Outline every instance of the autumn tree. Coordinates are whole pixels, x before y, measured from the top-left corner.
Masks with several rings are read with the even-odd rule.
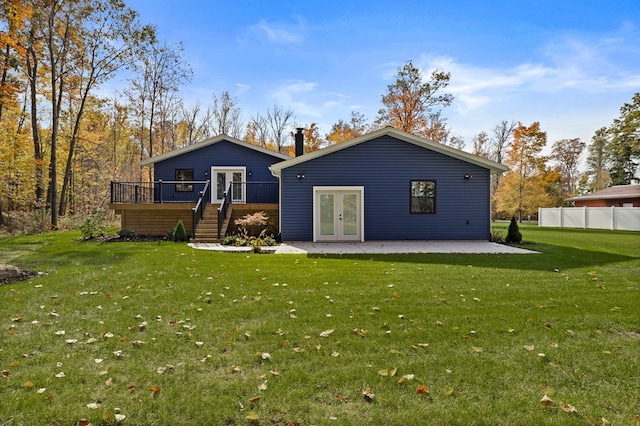
[[[286,132],[287,127],[291,124],[294,119],[294,114],[292,110],[283,108],[277,105],[272,108],[267,110],[266,122],[270,131],[270,135],[275,145],[276,150],[279,152],[284,152],[283,148],[285,143],[284,138],[287,133]]]
[[[192,144],[198,141],[210,137],[212,134],[212,126],[211,122],[213,117],[213,113],[210,108],[203,110],[200,103],[198,101],[193,105],[188,107],[183,105],[181,109],[182,115],[181,123],[185,129],[184,134],[180,139],[183,145],[188,145]]]
[[[76,4],[75,19],[77,41],[73,59],[74,67],[67,80],[67,88],[68,109],[66,113],[70,119],[69,145],[62,186],[60,194],[59,215],[64,215],[67,208],[67,199],[71,177],[73,159],[79,140],[82,120],[88,98],[95,89],[108,80],[119,70],[132,64],[135,59],[136,50],[142,48],[145,43],[153,42],[155,35],[155,28],[139,25],[137,13],[116,0],[93,0],[88,3]]]
[[[517,123],[514,121],[503,120],[492,129],[490,159],[502,164],[507,147]]]
[[[320,135],[320,131],[317,123],[313,122],[306,126],[300,126],[296,125],[295,128],[302,128],[302,132],[304,139],[303,153],[308,153],[316,151],[321,148],[324,142]],[[295,146],[290,146],[287,153],[291,156],[295,156]],[[295,139],[295,132],[290,132],[291,139]]]
[[[380,109],[375,123],[381,126],[389,125],[406,132],[425,137],[429,137],[428,132],[430,128],[430,117],[437,112],[436,108],[449,106],[453,100],[453,96],[445,92],[450,80],[450,73],[434,69],[428,81],[424,81],[423,73],[413,65],[412,61],[408,61],[403,67],[398,69],[395,82],[387,87],[387,93],[381,97],[384,108]]]
[[[246,126],[245,135],[245,140],[251,143],[265,148],[270,141],[270,136],[269,125],[266,118],[258,113],[256,115],[250,118]]]
[[[490,159],[490,143],[489,136],[486,132],[482,131],[473,137],[472,142],[472,154],[485,158]]]
[[[596,131],[587,149],[588,153],[586,164],[587,164],[587,170],[585,174],[588,176],[588,189],[592,191],[600,190],[609,186],[610,180],[608,169],[608,159],[606,147],[607,147],[609,135],[607,127],[602,127]]]
[[[546,206],[549,201],[543,182],[546,158],[540,154],[546,143],[546,132],[542,131],[538,122],[534,122],[530,127],[519,123],[513,132],[513,139],[510,143],[506,152],[505,162],[511,169],[503,178],[494,196],[497,209],[517,217],[521,221],[523,217],[536,213],[538,207]]]
[[[243,124],[241,118],[241,111],[237,104],[237,99],[231,97],[228,91],[224,91],[219,99],[214,93],[213,98],[214,101],[211,118],[213,131],[214,135],[219,135],[223,134],[237,138],[241,138]]]
[[[328,144],[332,144],[350,140],[363,135],[371,129],[371,126],[367,123],[364,115],[356,111],[352,111],[350,120],[347,122],[341,119],[337,123],[333,124],[331,130],[324,136]]]
[[[564,199],[575,195],[577,182],[579,176],[578,169],[580,158],[585,148],[585,143],[578,138],[571,139],[561,139],[553,143],[550,159],[554,160],[561,176],[561,195]]]
[[[607,145],[607,150],[610,163],[610,168],[609,172],[613,185],[628,184],[640,181],[636,173],[640,164],[640,93],[637,93],[633,96],[632,103],[625,103],[620,110],[620,117],[615,119],[609,130],[611,139]]]
[[[450,131],[447,126],[446,119],[442,115],[440,110],[429,114],[427,117],[427,124],[421,136],[422,136],[432,141],[444,144],[450,144]],[[453,143],[459,145],[459,141],[454,140]]]
[[[133,118],[136,126],[141,160],[155,155],[156,146],[159,149],[161,140],[158,136],[157,123],[167,119],[160,112],[167,111],[166,104],[176,101],[174,95],[178,92],[180,85],[191,80],[192,70],[183,57],[183,48],[181,44],[153,43],[149,49],[140,49],[136,66],[136,75],[131,81],[130,87],[126,91],[133,114]]]
[[[4,25],[4,29],[0,29],[0,123],[2,120],[3,112],[9,107],[18,107],[18,96],[22,88],[22,83],[19,74],[18,64],[24,56],[26,52],[24,46],[24,28],[28,18],[32,13],[32,9],[28,2],[21,0],[3,0],[0,4],[0,14],[3,18],[0,20]]]

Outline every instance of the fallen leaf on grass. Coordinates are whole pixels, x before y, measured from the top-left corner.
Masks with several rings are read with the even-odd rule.
[[[94,402],[87,404],[87,408],[94,409],[95,409],[99,408],[100,404],[99,402]]]
[[[256,397],[250,398],[249,401],[251,404],[254,404],[258,402],[261,398],[262,397],[258,396]]]
[[[353,331],[356,334],[362,337],[366,337],[368,334],[369,333],[368,330],[355,328]]]
[[[545,394],[541,399],[540,402],[543,405],[547,406],[551,406],[555,403],[554,402],[549,396]]]
[[[375,398],[375,396],[371,388],[364,388],[362,391],[363,397],[366,402],[373,402]]]
[[[152,395],[152,396],[156,396],[160,391],[160,387],[152,387],[151,386],[150,391]]]
[[[334,329],[327,329],[329,330],[322,331],[319,336],[322,337],[329,337],[334,331]]]
[[[454,390],[451,386],[446,386],[444,390],[445,395],[447,395],[448,396],[453,394]]]
[[[416,393],[421,394],[429,394],[429,392],[426,385],[421,385],[416,388]]]
[[[114,415],[116,422],[120,422],[125,420],[126,419],[126,415],[118,413],[117,413]]]
[[[481,353],[483,352],[483,348],[481,347],[472,346],[472,350],[477,353]]]
[[[258,386],[258,388],[260,391],[264,391],[267,390],[267,382],[266,380]]]
[[[63,372],[59,372],[61,373],[58,373],[54,376],[57,378],[62,378],[66,377],[66,374]]]
[[[577,412],[576,408],[573,406],[565,402],[561,402],[560,404],[560,408],[566,412],[571,413]]]
[[[532,351],[536,348],[535,347],[534,345],[525,345],[524,348],[525,349],[528,351]]]
[[[245,417],[245,420],[251,423],[256,423],[258,422],[260,418],[258,414],[257,413],[252,411]]]

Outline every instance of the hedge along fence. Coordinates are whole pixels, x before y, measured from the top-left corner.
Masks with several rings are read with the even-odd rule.
[[[633,231],[640,231],[640,207],[561,207],[557,208],[539,208],[538,213],[538,227],[553,227],[618,230]]]

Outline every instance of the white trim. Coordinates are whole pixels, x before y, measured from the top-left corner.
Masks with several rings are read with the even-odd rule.
[[[241,182],[246,183],[246,166],[211,166],[211,197],[210,199],[212,204],[218,204],[221,200],[216,199],[217,191],[217,178],[216,173],[219,172],[231,172],[231,173],[240,171],[242,175]],[[233,203],[238,204],[244,204],[246,201],[246,187],[242,187],[242,200],[233,200]],[[230,182],[226,182],[227,186]]]
[[[359,240],[352,240],[355,241],[364,242],[364,214],[365,216],[364,207],[364,186],[313,186],[313,213],[312,211],[313,217],[312,223],[313,229],[313,242],[318,242],[317,208],[318,208],[317,201],[317,192],[358,192],[359,211],[360,213],[358,220],[359,229],[358,230]]]

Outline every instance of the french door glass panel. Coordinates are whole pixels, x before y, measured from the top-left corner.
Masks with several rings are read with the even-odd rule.
[[[334,198],[334,194],[320,194],[320,235],[325,236],[331,236],[335,235],[335,223]]]
[[[360,192],[350,191],[338,191],[319,191],[316,196],[317,207],[316,226],[318,241],[360,240],[361,218],[361,207]]]
[[[228,190],[231,183],[231,192],[232,202],[237,203],[245,203],[244,190],[244,170],[232,169],[221,169],[214,169],[213,175],[215,175],[214,179],[215,185],[212,189],[213,198],[212,203],[220,203],[224,198],[225,192]]]
[[[342,195],[342,235],[347,236],[357,236],[359,227],[358,222],[359,215],[358,208],[358,197],[356,193],[347,193]]]
[[[226,177],[226,172],[217,172],[216,175],[216,200],[220,201],[220,200],[224,199],[224,194],[226,190],[227,185],[226,182],[227,182]]]

